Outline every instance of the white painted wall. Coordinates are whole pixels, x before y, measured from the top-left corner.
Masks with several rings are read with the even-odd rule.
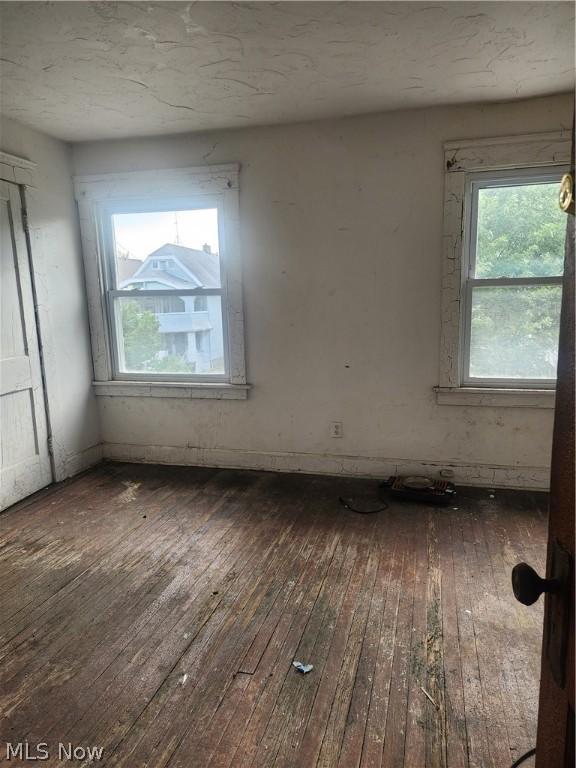
[[[121,458],[382,475],[396,468],[417,469],[456,464],[456,479],[492,485],[546,486],[553,414],[552,410],[437,406],[432,388],[438,383],[440,314],[443,140],[495,136],[570,128],[572,116],[572,98],[561,96],[514,103],[430,109],[260,129],[80,144],[74,146],[74,172],[81,174],[188,166],[239,161],[242,165],[240,194],[248,379],[254,385],[248,401],[226,401],[99,397],[102,433],[106,455]],[[327,428],[332,420],[344,421],[344,439],[330,439]]]
[[[39,303],[40,325],[46,368],[47,390],[51,424],[53,433],[56,479],[61,480],[98,461],[101,455],[99,422],[95,398],[91,389],[92,369],[83,273],[76,211],[71,182],[71,153],[68,145],[3,117],[0,124],[0,150],[37,162],[34,180],[36,188],[27,193],[35,277]]]

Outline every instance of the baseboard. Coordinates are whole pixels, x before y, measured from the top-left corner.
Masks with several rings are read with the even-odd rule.
[[[104,458],[119,461],[176,465],[205,466],[286,472],[298,472],[316,474],[384,478],[396,474],[421,474],[448,479],[462,485],[539,490],[547,490],[549,486],[549,467],[518,467],[450,462],[445,463],[404,459],[389,459],[361,456],[288,452],[264,452],[229,449],[208,449],[181,446],[137,445],[122,443],[106,443],[102,445]]]
[[[103,447],[100,443],[77,453],[66,456],[62,470],[57,478],[58,481],[71,477],[81,472],[102,461],[103,457]]]

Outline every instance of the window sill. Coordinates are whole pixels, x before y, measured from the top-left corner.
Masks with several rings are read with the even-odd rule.
[[[94,381],[93,385],[96,396],[115,397],[144,397],[196,399],[243,400],[247,399],[250,385],[243,385],[223,383],[158,382],[140,381]]]
[[[442,405],[501,407],[555,408],[555,390],[547,389],[517,389],[495,388],[465,387],[435,387],[436,399],[437,404]]]

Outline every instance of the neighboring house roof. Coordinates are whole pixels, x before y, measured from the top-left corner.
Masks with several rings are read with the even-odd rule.
[[[217,254],[212,253],[202,250],[197,250],[189,248],[176,244],[167,243],[147,256],[146,262],[153,259],[173,257],[178,260],[185,270],[189,272],[194,279],[204,288],[216,288],[220,287],[219,265],[219,259]]]
[[[131,258],[123,256],[120,256],[117,260],[117,270],[119,283],[126,281],[136,273],[143,263],[141,260]]]

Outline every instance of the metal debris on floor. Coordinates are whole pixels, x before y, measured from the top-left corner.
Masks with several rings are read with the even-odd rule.
[[[403,500],[436,505],[447,505],[456,500],[457,494],[455,485],[450,482],[422,476],[392,476],[387,480],[382,482],[381,487],[388,488],[391,497]]]

